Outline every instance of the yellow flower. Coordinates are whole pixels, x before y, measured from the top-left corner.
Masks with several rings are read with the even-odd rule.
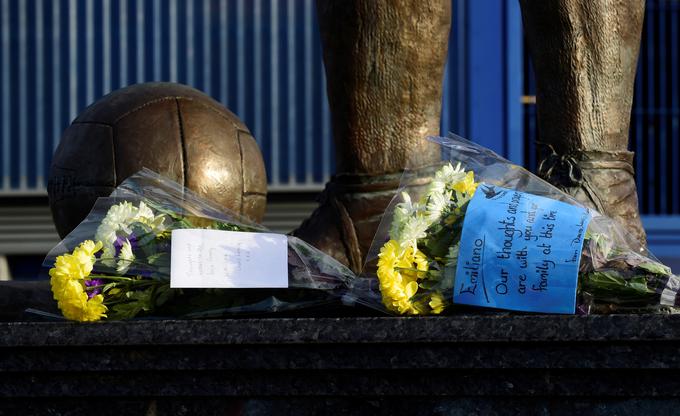
[[[103,303],[104,297],[100,294],[89,299],[87,294],[84,289],[83,285],[77,281],[71,281],[64,289],[62,297],[58,301],[58,305],[64,316],[68,319],[82,322],[97,321],[106,315],[107,308]]]
[[[89,240],[84,242],[71,253],[58,256],[55,262],[55,266],[49,271],[51,286],[54,298],[58,303],[59,308],[67,319],[81,321],[96,321],[105,316],[107,308],[103,303],[104,298],[100,294],[88,299],[88,295],[85,289],[85,281],[88,280],[96,260],[94,254],[103,248],[101,242],[95,243]]]
[[[102,249],[103,245],[101,241],[96,242],[96,243],[90,240],[86,240],[77,247],[75,251],[77,251],[89,256],[93,257],[98,251]]]
[[[472,171],[468,171],[465,176],[464,179],[453,184],[451,188],[458,192],[464,193],[470,197],[475,192],[478,185],[474,180],[474,174]]]
[[[391,239],[381,248],[378,264],[378,276],[384,305],[390,310],[402,314],[419,314],[420,312],[410,300],[418,291],[418,280],[428,269],[427,259],[420,251],[410,246],[402,249],[397,241]]]
[[[429,303],[430,308],[432,309],[432,313],[436,314],[440,314],[444,309],[446,305],[445,305],[443,296],[439,293],[437,292],[431,296],[431,300]]]
[[[60,280],[83,279],[90,272],[86,273],[81,263],[77,257],[71,254],[65,254],[57,257],[54,268],[50,269],[49,274],[52,278],[62,279]]]

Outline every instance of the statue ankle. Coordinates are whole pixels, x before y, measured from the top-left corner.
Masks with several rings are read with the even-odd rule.
[[[646,245],[646,236],[639,217],[637,192],[632,164],[634,153],[629,151],[581,151],[566,155],[557,155],[554,151],[540,162],[538,169],[538,175],[567,193],[574,197],[585,205],[594,209],[619,221],[642,245]]]
[[[341,173],[334,176],[320,195],[318,199],[320,206],[291,234],[304,240],[330,255],[358,274],[362,269],[367,254],[384,213],[399,187],[403,172],[377,175]]]

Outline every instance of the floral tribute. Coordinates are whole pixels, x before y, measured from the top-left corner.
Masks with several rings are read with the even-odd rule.
[[[94,239],[84,241],[70,253],[57,256],[54,267],[49,270],[52,292],[65,318],[77,321],[97,321],[108,316],[108,311],[114,319],[128,318],[151,309],[152,305],[162,303],[162,295],[169,290],[169,282],[162,278],[169,265],[170,230],[180,225],[188,225],[184,219],[164,214],[155,215],[152,209],[142,201],[136,205],[127,201],[112,205],[98,227]],[[137,261],[135,253],[144,257]],[[100,273],[92,273],[96,265]],[[132,267],[133,274],[126,276]]]
[[[479,185],[472,170],[466,170],[459,164],[445,163],[435,174],[422,196],[416,200],[408,191],[400,192],[399,201],[385,219],[390,225],[388,235],[378,253],[377,274],[383,305],[389,312],[402,315],[420,315],[439,314],[454,308],[453,291],[462,230],[467,208]],[[586,231],[578,272],[578,279],[576,312],[580,314],[649,311],[677,312],[680,281],[669,268],[655,260],[652,256],[631,248],[621,236],[620,227],[607,217],[599,216]],[[454,145],[461,147],[478,145],[465,141]],[[512,170],[519,172],[513,164]],[[522,175],[531,175],[526,171]]]
[[[346,268],[330,257],[294,237],[287,237],[289,289],[173,289],[170,285],[172,231],[180,229],[207,229],[231,231],[269,232],[262,227],[212,204],[183,187],[148,170],[143,170],[127,180],[108,198],[99,198],[93,210],[81,224],[47,255],[44,265],[48,266],[52,292],[60,310],[66,319],[83,322],[92,322],[104,319],[114,320],[153,315],[190,318],[204,318],[243,314],[263,314],[338,304],[355,276]]]

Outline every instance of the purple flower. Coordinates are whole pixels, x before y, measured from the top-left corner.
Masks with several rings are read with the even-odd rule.
[[[115,255],[117,258],[120,254],[121,249],[127,239],[130,243],[131,247],[133,251],[138,247],[136,235],[132,232],[128,237],[118,235],[113,244],[115,251]]]
[[[88,299],[90,299],[95,296],[101,293],[102,291],[102,287],[95,287],[96,286],[103,286],[105,282],[104,281],[103,279],[91,279],[89,280],[85,280],[85,282],[86,290],[88,295]],[[89,290],[87,290],[87,288],[91,288],[89,287],[94,287],[93,289]]]

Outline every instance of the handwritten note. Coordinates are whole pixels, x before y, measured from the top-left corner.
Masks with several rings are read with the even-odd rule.
[[[197,229],[172,230],[171,263],[171,288],[288,288],[287,253],[287,236],[277,234]]]
[[[523,311],[555,313],[574,313],[579,264],[584,237],[591,215],[587,209],[547,198],[482,183],[469,204],[464,222],[454,288],[454,303]]]

